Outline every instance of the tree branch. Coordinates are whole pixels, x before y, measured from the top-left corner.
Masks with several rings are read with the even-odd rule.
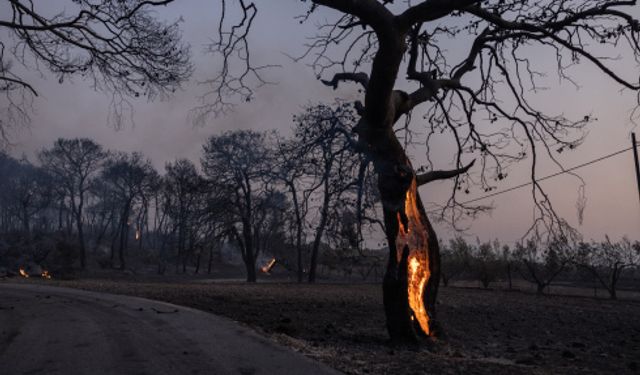
[[[461,174],[465,173],[474,165],[475,159],[465,167],[452,170],[442,170],[432,171],[422,174],[416,176],[417,184],[419,186],[438,180],[447,179],[455,177]]]
[[[334,90],[337,89],[338,85],[340,81],[350,81],[361,84],[365,91],[368,87],[369,82],[369,78],[367,74],[363,72],[358,72],[356,73],[339,73],[335,74],[332,80],[321,80],[322,83],[333,88]]]

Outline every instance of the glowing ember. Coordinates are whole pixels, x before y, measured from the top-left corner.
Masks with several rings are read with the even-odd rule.
[[[41,277],[47,279],[51,279],[51,276],[47,270],[43,270],[41,274]]]
[[[272,258],[265,266],[261,267],[261,271],[264,273],[268,274],[276,264],[276,259],[274,258]]]
[[[420,326],[425,333],[429,336],[429,317],[424,305],[424,288],[430,277],[428,254],[428,238],[426,225],[422,222],[416,199],[417,193],[417,186],[415,178],[407,192],[405,203],[405,211],[409,222],[406,229],[398,216],[399,227],[400,226],[398,235],[396,239],[398,261],[400,261],[402,256],[402,252],[405,246],[409,246],[409,253],[407,269],[408,283],[408,294],[409,304]],[[412,315],[411,320],[415,319]]]
[[[140,238],[140,230],[138,229],[136,229],[135,234],[135,240],[139,240]]]
[[[29,278],[29,274],[22,268],[19,269],[19,273],[22,277],[26,278]]]

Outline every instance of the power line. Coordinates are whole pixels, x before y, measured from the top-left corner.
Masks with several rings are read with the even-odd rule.
[[[631,150],[635,147],[629,147],[603,156],[592,160],[561,171],[541,178],[535,180],[535,182],[539,182],[576,170],[607,159],[618,155]],[[533,181],[529,181],[529,182],[514,186],[505,190],[500,191],[466,201],[460,204],[467,204],[472,203],[516,190],[533,184]],[[436,212],[440,210],[430,211],[431,212]]]

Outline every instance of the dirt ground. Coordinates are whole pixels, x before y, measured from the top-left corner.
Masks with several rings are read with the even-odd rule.
[[[222,315],[243,323],[285,345],[349,374],[565,374],[640,373],[640,301],[617,301],[571,296],[538,296],[527,293],[471,288],[442,288],[439,300],[439,317],[446,335],[419,347],[399,347],[388,344],[381,302],[381,287],[377,285],[349,285],[333,284],[301,285],[285,283],[261,283],[252,285],[238,282],[155,282],[99,280],[45,281],[47,284],[138,296],[184,305]]]

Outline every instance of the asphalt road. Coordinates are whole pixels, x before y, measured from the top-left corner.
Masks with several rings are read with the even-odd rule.
[[[93,374],[177,375],[200,374],[237,374],[244,375],[271,374],[338,375],[338,372],[273,343],[233,321],[193,309],[146,299],[38,285],[0,283],[0,374]]]

